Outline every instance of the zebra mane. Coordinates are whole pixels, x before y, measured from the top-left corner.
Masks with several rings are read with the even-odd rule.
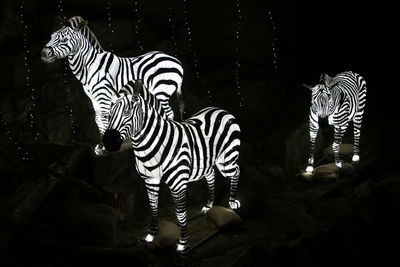
[[[98,52],[104,52],[104,50],[101,46],[93,32],[90,29],[86,24],[81,30],[82,35],[87,39]],[[86,21],[80,16],[76,16],[72,17],[68,20],[69,24],[70,27],[75,30],[78,30],[77,26]]]
[[[153,107],[159,115],[166,119],[168,119],[167,115],[165,111],[157,97],[151,93],[149,91],[146,86],[142,84],[139,95],[142,97],[145,102],[149,104],[149,106]],[[139,81],[130,81],[117,93],[115,90],[114,92],[117,96],[119,98],[121,94],[124,95],[133,94],[134,96],[135,92],[135,88],[136,84]]]

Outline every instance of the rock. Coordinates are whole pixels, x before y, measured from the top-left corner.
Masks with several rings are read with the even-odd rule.
[[[304,179],[308,181],[319,182],[325,182],[334,180],[338,178],[342,175],[346,175],[352,173],[353,169],[352,165],[348,163],[344,163],[342,170],[333,163],[328,163],[330,164],[324,164],[319,166],[315,168],[311,174],[307,172],[304,170],[301,171],[301,174]]]
[[[220,206],[213,206],[206,214],[208,219],[214,223],[218,228],[221,228],[226,227],[230,225],[234,225],[240,222],[242,220],[241,219],[238,214],[232,210],[232,209]]]
[[[174,223],[167,221],[159,221],[159,230],[152,243],[150,243],[150,247],[153,248],[162,248],[174,246],[178,243],[180,235],[180,230],[178,226]]]
[[[102,204],[88,203],[83,203],[74,205],[67,210],[61,222],[64,237],[69,240],[83,244],[89,245],[110,246],[114,244],[116,236],[117,226],[117,213],[111,206]]]

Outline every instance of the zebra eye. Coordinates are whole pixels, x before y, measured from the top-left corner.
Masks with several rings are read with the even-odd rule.
[[[126,110],[125,112],[124,110],[124,115],[127,116],[129,116],[131,112],[131,110]]]
[[[65,37],[61,39],[61,42],[65,43],[66,42],[69,40],[68,37]]]

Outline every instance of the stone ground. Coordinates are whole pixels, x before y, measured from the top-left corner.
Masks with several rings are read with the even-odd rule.
[[[180,255],[175,252],[173,247],[149,248],[140,241],[146,231],[149,220],[149,211],[143,191],[137,190],[133,215],[122,220],[119,214],[108,205],[91,198],[89,204],[87,197],[67,186],[61,187],[32,217],[12,242],[4,256],[5,266],[75,266],[89,263],[93,266],[264,266],[361,266],[366,264],[375,263],[382,265],[396,258],[397,248],[397,241],[400,237],[398,213],[400,202],[400,181],[395,173],[382,167],[393,162],[383,156],[364,161],[351,172],[343,172],[336,178],[304,180],[299,173],[286,173],[276,182],[280,172],[269,169],[268,173],[275,172],[275,178],[260,171],[266,168],[264,162],[247,162],[242,177],[249,180],[266,178],[269,188],[252,186],[252,182],[243,182],[240,196],[243,206],[239,213],[242,219],[239,224],[222,229],[209,240],[185,255]],[[205,236],[217,228],[203,217],[189,224],[189,233],[192,241]],[[189,217],[197,215],[203,205],[193,190],[202,194],[207,191],[193,185],[188,204]],[[160,220],[176,222],[172,203],[168,196],[160,200]],[[226,197],[219,197],[217,204],[226,206]],[[225,181],[216,186],[226,186]],[[168,195],[166,189],[160,194]]]

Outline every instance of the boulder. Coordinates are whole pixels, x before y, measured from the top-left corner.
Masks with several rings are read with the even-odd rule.
[[[228,227],[226,226],[234,225],[240,222],[242,220],[241,219],[238,214],[232,210],[232,209],[220,206],[213,206],[206,214],[208,219],[211,221],[219,228]]]
[[[330,163],[328,164],[324,164],[319,166],[315,168],[314,169],[312,173],[309,173],[304,170],[301,171],[301,174],[304,179],[308,181],[319,182],[325,182],[332,181],[338,178],[342,175],[352,174],[353,170],[353,166],[352,165],[348,163],[344,163],[343,167],[341,169],[334,164],[336,163]]]
[[[154,249],[154,248],[158,248],[173,247],[178,243],[180,235],[180,230],[178,226],[175,223],[167,221],[159,221],[159,228],[158,232],[153,241],[153,242],[150,243],[150,247]]]

